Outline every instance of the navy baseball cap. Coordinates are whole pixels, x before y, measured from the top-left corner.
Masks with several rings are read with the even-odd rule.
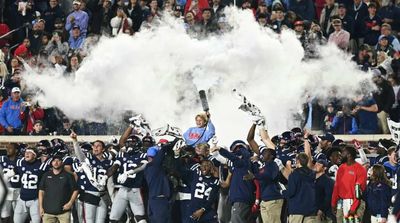
[[[314,155],[314,163],[319,163],[323,165],[325,167],[329,166],[328,165],[328,161],[326,155],[322,153],[316,153],[318,154]]]
[[[326,140],[332,143],[335,139],[335,138],[331,133],[327,133],[318,137],[322,140]]]

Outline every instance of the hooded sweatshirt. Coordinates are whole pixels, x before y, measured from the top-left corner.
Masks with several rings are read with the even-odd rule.
[[[288,200],[288,211],[289,215],[298,215],[311,216],[315,215],[317,211],[316,204],[316,183],[316,176],[315,172],[310,169],[305,167],[300,167],[302,168],[295,169],[289,177],[288,182],[288,188],[283,192],[283,196]]]

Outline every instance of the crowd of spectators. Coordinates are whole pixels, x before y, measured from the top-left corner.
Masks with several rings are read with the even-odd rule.
[[[183,21],[188,34],[196,38],[202,38],[212,35],[217,35],[227,29],[224,7],[234,4],[244,10],[251,10],[261,27],[267,27],[279,34],[283,29],[293,29],[305,50],[305,60],[318,58],[318,45],[330,43],[336,44],[339,48],[353,55],[354,62],[364,71],[373,69],[375,82],[379,90],[372,95],[365,94],[349,103],[334,99],[328,104],[321,104],[318,98],[310,97],[304,106],[303,125],[314,131],[325,131],[341,134],[366,134],[389,133],[386,121],[387,116],[396,121],[400,121],[400,87],[399,83],[400,69],[400,44],[398,39],[400,32],[400,1],[395,0],[238,0],[233,2],[228,0],[69,0],[5,0],[1,6],[0,37],[0,76],[2,83],[0,103],[3,107],[0,112],[0,132],[7,134],[29,134],[33,135],[70,133],[71,123],[57,108],[42,109],[39,104],[31,100],[33,92],[26,92],[26,84],[22,77],[25,63],[40,73],[44,68],[53,67],[60,71],[66,76],[73,76],[100,36],[114,36],[122,33],[134,35],[144,29],[154,28],[167,13]],[[80,134],[108,134],[106,123],[97,123],[75,122],[75,130]]]

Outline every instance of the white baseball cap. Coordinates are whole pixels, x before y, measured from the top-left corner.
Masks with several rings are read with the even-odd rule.
[[[19,87],[16,87],[12,88],[12,92],[11,90],[12,93],[17,92],[21,92],[20,88]]]

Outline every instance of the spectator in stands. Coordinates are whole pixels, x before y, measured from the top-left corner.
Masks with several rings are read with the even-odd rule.
[[[353,18],[349,15],[348,15],[346,7],[344,4],[339,4],[338,9],[338,16],[342,22],[342,28],[345,30],[350,33],[350,38],[352,39],[354,32],[354,24],[355,22]]]
[[[6,89],[7,95],[10,95],[13,88],[16,87],[21,88],[21,81],[22,77],[21,74],[21,70],[15,70],[14,74],[10,77],[12,78],[6,80],[4,84],[4,86]]]
[[[350,40],[350,33],[342,29],[342,24],[341,20],[336,17],[335,16],[332,20],[332,23],[334,28],[334,32],[330,34],[328,41],[329,42],[334,44],[341,49],[346,51],[348,49]]]
[[[350,9],[348,13],[354,20],[355,21],[354,26],[354,32],[352,37],[351,52],[356,53],[357,53],[360,46],[364,43],[365,27],[364,19],[368,16],[368,6],[361,0],[353,0],[353,2],[350,7]]]
[[[395,100],[389,113],[390,119],[396,122],[400,122],[400,86],[399,77],[395,75],[389,75],[388,80],[393,90],[395,96]]]
[[[296,168],[289,176],[287,190],[283,191],[283,195],[288,201],[288,205],[289,223],[315,222],[316,218],[317,211],[316,196],[316,191],[315,187],[316,175],[312,170],[308,168],[308,164],[309,160],[308,156],[304,153],[299,153],[296,157]]]
[[[353,61],[355,61],[357,65],[358,65],[360,70],[362,70],[366,72],[371,66],[372,68],[372,59],[373,55],[372,54],[372,50],[368,45],[364,44],[360,47],[358,54],[357,52],[356,56],[353,56]]]
[[[377,117],[378,115],[378,120],[379,132],[385,134],[390,134],[387,123],[387,119],[389,116],[389,114],[393,105],[395,101],[395,97],[394,92],[388,81],[383,78],[380,71],[378,70],[374,70],[373,82],[375,83],[378,89],[373,93],[373,97],[377,104],[378,110]]]
[[[267,27],[268,23],[267,25],[267,15],[265,14],[259,14],[257,18],[257,20],[260,26],[263,27]]]
[[[27,38],[26,37],[23,41],[23,43],[18,46],[14,52],[14,56],[16,57],[20,57],[24,59],[28,59],[33,56],[32,55],[31,52],[29,48],[30,48],[30,40]]]
[[[329,34],[333,31],[331,17],[339,15],[338,14],[339,6],[336,2],[335,4],[335,0],[325,0],[326,3],[323,9],[322,8],[321,16],[319,22],[320,22],[321,28],[325,37],[329,37]]]
[[[33,125],[33,129],[30,133],[29,131],[29,135],[34,136],[42,136],[47,135],[46,131],[44,130],[44,126],[42,121],[40,120],[36,120]]]
[[[201,34],[199,35],[206,37],[211,34],[216,32],[218,29],[217,23],[213,20],[212,15],[212,10],[211,8],[207,8],[203,10],[202,15],[203,18],[200,23]]]
[[[282,7],[274,7],[271,17],[271,27],[276,33],[280,33],[282,29],[282,27],[286,26],[287,27],[291,27],[291,26],[285,17],[284,10],[284,8]]]
[[[380,53],[378,52],[383,52],[387,54],[388,56],[393,57],[393,56],[395,52],[393,48],[389,43],[388,38],[385,36],[383,36],[379,41],[376,47],[376,51],[378,55]]]
[[[111,31],[110,22],[113,16],[112,6],[111,5],[111,1],[107,0],[101,0],[102,4],[98,4],[95,9],[93,14],[93,18],[91,24],[92,33],[97,34],[111,35]]]
[[[185,15],[190,11],[194,14],[196,22],[197,21],[201,21],[202,19],[202,10],[209,7],[209,4],[207,0],[187,0],[184,13]]]
[[[49,0],[49,7],[43,14],[43,19],[44,19],[46,23],[46,27],[45,28],[46,32],[51,33],[53,32],[55,27],[54,26],[56,18],[63,18],[64,16],[64,15],[60,6],[58,0]]]
[[[360,93],[358,93],[358,94],[354,99],[355,103],[357,104],[355,108],[354,108],[352,112],[356,117],[358,123],[359,131],[360,134],[374,134],[378,133],[378,119],[377,117],[378,107],[375,100],[370,96],[364,96]]]
[[[341,111],[338,111],[332,122],[331,130],[333,134],[357,134],[358,132],[358,127],[356,119],[351,114],[351,109],[349,104],[344,104],[342,107]]]
[[[377,12],[383,23],[386,23],[390,25],[395,29],[395,28],[393,25],[397,26],[396,25],[399,21],[398,14],[399,16],[400,10],[398,7],[396,7],[393,0],[384,0],[382,1],[381,2],[381,6],[378,10],[378,12]]]
[[[54,28],[53,33],[56,32],[63,38],[60,38],[64,41],[67,41],[69,36],[69,34],[64,28],[64,23],[62,19],[60,18],[56,18],[54,24]]]
[[[366,190],[367,172],[365,168],[355,161],[357,154],[357,150],[353,147],[347,146],[343,149],[341,157],[342,157],[341,164],[337,172],[336,179],[332,196],[332,202],[331,204],[333,213],[336,214],[336,218],[337,222],[345,222],[349,216],[356,217],[362,219],[364,213],[365,207],[365,202],[361,198],[361,193]],[[341,198],[343,204],[339,206],[338,203]],[[347,208],[344,207],[351,207]]]
[[[86,38],[87,33],[89,18],[88,14],[86,12],[82,11],[80,7],[81,5],[81,1],[79,0],[74,0],[73,3],[73,12],[69,14],[66,20],[65,28],[69,33],[72,37],[73,33],[74,27],[79,27],[81,31],[82,36]]]
[[[220,2],[222,1],[220,0],[212,0],[212,4],[213,14],[215,15],[216,19],[218,19],[224,14],[224,10],[226,6]],[[266,6],[265,2],[263,2],[261,2],[261,6],[264,3],[265,7],[266,7]]]
[[[310,130],[316,134],[322,134],[322,133],[324,129],[324,122],[325,112],[324,108],[317,99],[313,98],[314,97],[309,97],[307,100],[307,104],[303,104],[303,112],[304,122],[303,127],[309,130]]]
[[[386,36],[387,37],[390,44],[393,48],[396,51],[400,51],[400,43],[398,39],[393,35],[392,34],[392,29],[390,24],[384,23],[381,28],[381,35],[379,36],[379,40],[384,36]]]
[[[41,19],[33,25],[32,33],[31,31],[29,37],[30,42],[30,46],[29,48],[33,55],[37,55],[39,52],[42,46],[42,38],[44,34],[45,22],[43,19]]]
[[[49,58],[50,61],[52,59],[50,58],[60,55],[60,56],[64,55],[67,55],[69,48],[68,44],[67,42],[63,42],[63,40],[61,36],[58,32],[53,32],[53,34],[50,40],[46,46],[45,49],[47,51]]]
[[[32,96],[28,95],[24,103],[22,103],[21,107],[21,111],[19,117],[20,118],[23,125],[22,133],[28,134],[33,131],[35,122],[44,118],[44,111],[38,104],[33,102],[31,97]]]
[[[132,21],[132,26],[133,32],[138,32],[140,28],[141,24],[143,20],[143,11],[138,2],[138,0],[130,0],[128,5],[127,8],[127,15],[129,16]]]
[[[311,21],[315,19],[315,10],[314,5],[312,0],[289,0],[289,5],[288,9],[291,11],[292,11],[305,20]]]
[[[382,21],[380,17],[376,14],[377,8],[376,4],[372,1],[368,6],[368,15],[364,20],[366,31],[365,36],[364,43],[370,45],[370,46],[374,46],[377,44],[379,36],[380,36],[380,27],[382,23]]]
[[[333,120],[335,116],[336,112],[334,107],[332,103],[329,103],[326,108],[326,114],[324,120],[325,126],[325,130],[328,131],[331,129]]]
[[[119,34],[119,33],[134,34],[132,33],[131,32],[131,28],[133,24],[131,18],[126,15],[124,11],[124,8],[120,7],[119,6],[116,16],[113,18],[112,18],[110,23],[112,28],[112,35],[115,36]]]
[[[268,11],[268,9],[265,2],[262,2],[258,4],[258,7],[255,14],[256,19],[258,19],[258,16],[261,14],[269,14]]]
[[[72,30],[72,34],[68,42],[71,50],[74,50],[74,52],[79,52],[80,49],[82,49],[85,39],[85,37],[81,32],[81,28],[77,25],[75,25]]]
[[[10,61],[9,72],[11,75],[14,74],[15,70],[21,70],[21,66],[22,66],[19,60],[17,59],[19,58],[13,57]]]
[[[77,132],[72,129],[72,125],[69,119],[65,117],[64,119],[63,117],[62,123],[62,127],[59,131],[58,129],[58,134],[60,135],[64,135],[68,136],[73,132]]]
[[[19,87],[14,87],[11,91],[11,97],[6,101],[4,103],[0,111],[0,123],[5,129],[5,134],[8,135],[19,135],[21,134],[22,124],[21,120],[19,118],[20,111],[23,101],[20,95],[21,91]]]
[[[67,74],[66,75],[68,76],[75,73],[79,68],[81,62],[81,58],[80,58],[79,54],[73,54],[70,58],[67,69],[66,70]]]

